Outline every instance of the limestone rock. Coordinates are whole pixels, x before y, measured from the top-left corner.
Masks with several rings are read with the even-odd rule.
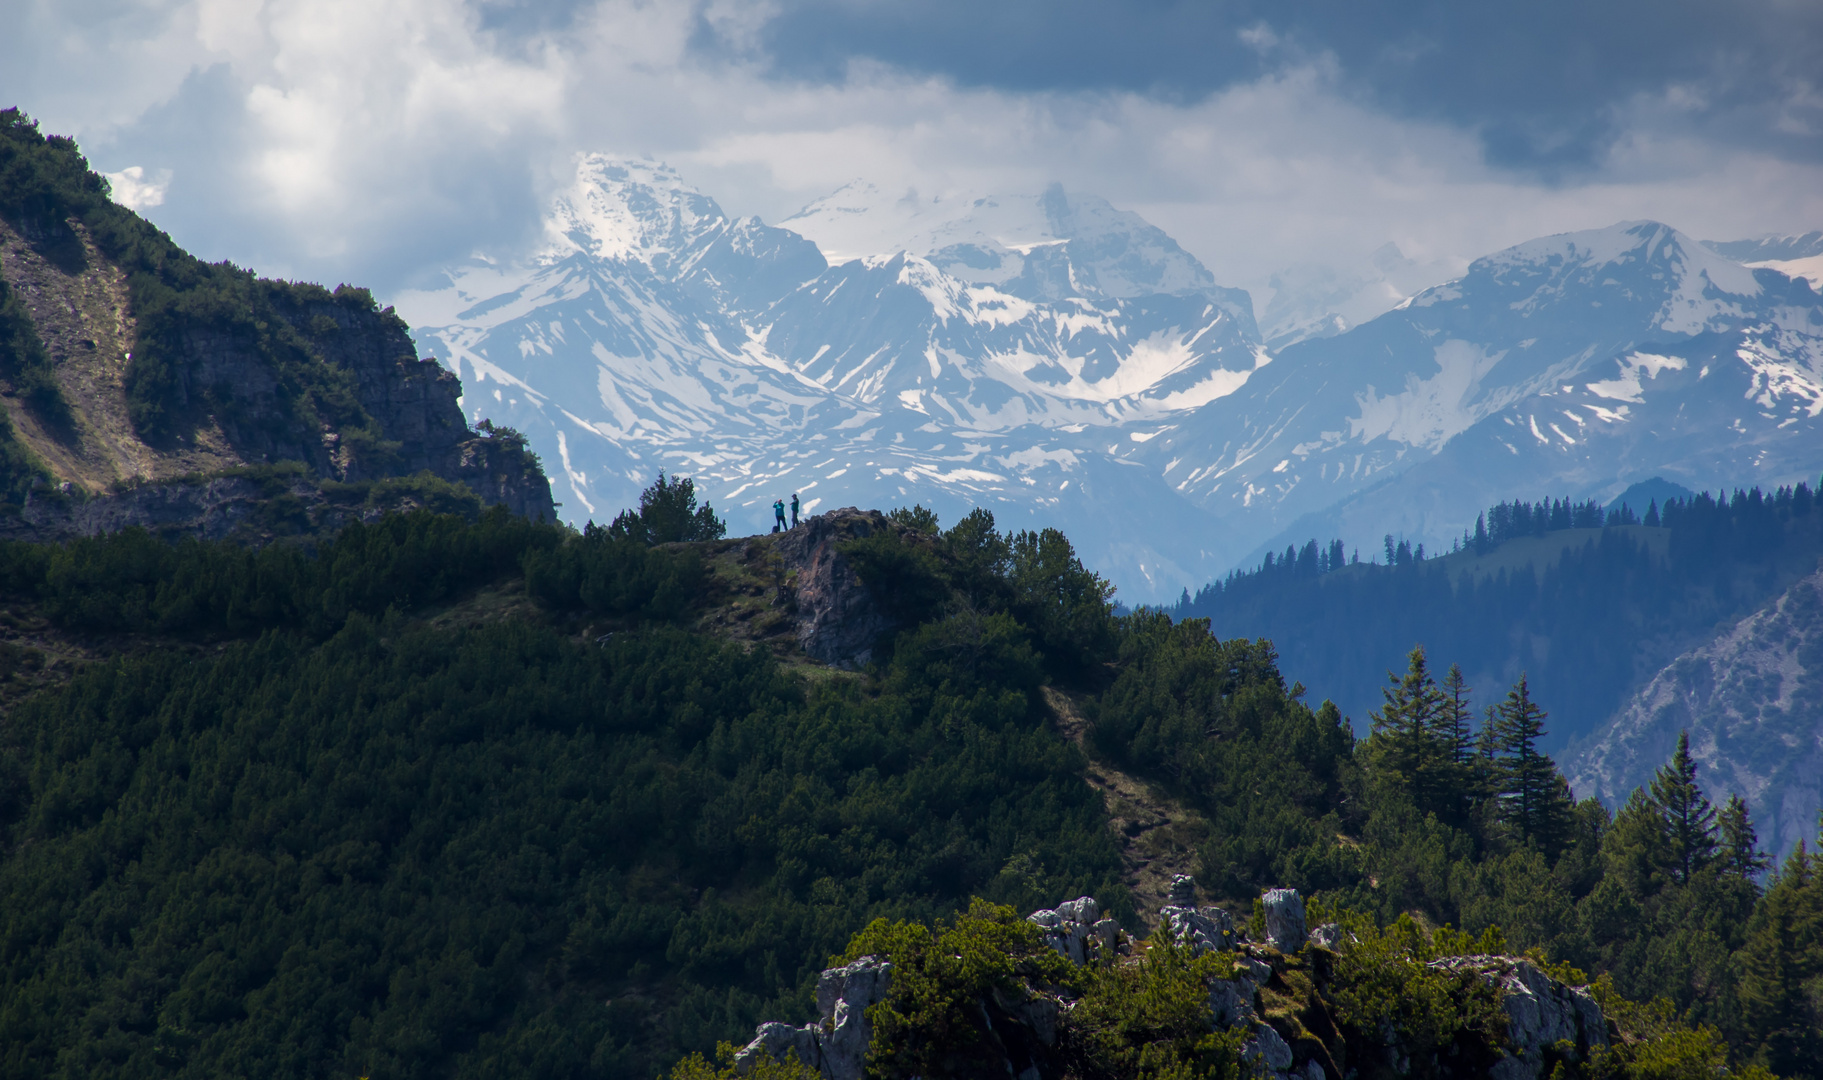
[[[1045,943],[1078,965],[1086,964],[1088,957],[1088,943],[1092,935],[1105,936],[1098,923],[1099,909],[1096,901],[1089,897],[1081,897],[1076,900],[1062,904],[1056,909],[1043,909],[1028,915],[1028,920],[1039,926]]]
[[[1196,908],[1168,906],[1160,910],[1160,922],[1169,928],[1176,939],[1191,946],[1193,956],[1212,951],[1227,951],[1233,947],[1235,935],[1231,917],[1224,910],[1214,907]]]
[[[1268,943],[1282,952],[1291,953],[1301,948],[1306,938],[1306,927],[1304,902],[1296,889],[1272,889],[1263,895]]]
[[[1169,890],[1169,906],[1183,908],[1194,908],[1196,904],[1196,887],[1194,878],[1190,875],[1178,874],[1173,876]]]
[[[871,1034],[871,1027],[865,1011],[884,998],[889,987],[892,964],[882,959],[867,955],[843,967],[825,970],[819,978],[816,997],[826,1032],[822,1037],[822,1065],[826,1075],[835,1080],[857,1080],[861,1077]]]
[[[794,1053],[799,1062],[817,1067],[821,1062],[818,1042],[819,1028],[814,1024],[799,1028],[778,1022],[768,1022],[759,1026],[752,1041],[735,1054],[735,1067],[743,1077],[752,1069],[757,1058],[763,1054],[787,1062]]]
[[[1271,1075],[1282,1076],[1292,1067],[1294,1060],[1293,1051],[1277,1031],[1263,1022],[1256,1021],[1253,1036],[1241,1047],[1243,1060],[1260,1062]]]
[[[1233,947],[1236,936],[1231,917],[1224,911],[1215,907],[1196,908],[1196,886],[1193,876],[1179,874],[1173,876],[1168,895],[1169,903],[1160,909],[1160,924],[1169,929],[1177,941],[1189,944],[1195,956],[1211,951],[1225,951]]]
[[[865,956],[847,965],[825,970],[819,978],[816,995],[821,1022],[798,1028],[776,1022],[761,1024],[751,1042],[735,1054],[735,1067],[745,1076],[762,1054],[783,1060],[789,1052],[796,1052],[798,1060],[813,1067],[830,1080],[861,1080],[871,1031],[865,1010],[884,998],[889,987],[892,965],[879,957]]]
[[[1606,1021],[1598,1004],[1584,987],[1571,987],[1546,974],[1526,959],[1500,956],[1449,957],[1431,962],[1431,968],[1455,972],[1472,971],[1502,990],[1502,1003],[1508,1013],[1508,1050],[1490,1074],[1493,1080],[1537,1080],[1546,1074],[1546,1051],[1561,1041],[1573,1046],[1576,1060],[1586,1060],[1591,1048],[1608,1045]]]
[[[1338,945],[1344,936],[1344,932],[1338,923],[1324,923],[1312,930],[1309,936],[1309,940],[1323,948],[1333,949]]]
[[[813,517],[780,535],[775,547],[792,582],[789,599],[797,611],[799,644],[806,654],[823,663],[840,666],[866,665],[881,634],[894,625],[838,547],[843,541],[866,538],[881,530],[901,528],[878,511],[863,511],[849,507]]]

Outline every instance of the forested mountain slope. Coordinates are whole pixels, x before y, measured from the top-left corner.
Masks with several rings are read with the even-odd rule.
[[[984,512],[941,532],[927,513],[835,515],[778,537],[666,543],[720,529],[680,482],[608,527],[578,534],[493,511],[476,522],[421,512],[352,526],[311,554],[292,546],[158,541],[138,531],[50,546],[0,542],[0,616],[13,669],[0,745],[0,1076],[643,1076],[769,1019],[808,1020],[816,974],[876,917],[931,923],[982,897],[1027,911],[1086,894],[1135,933],[1152,923],[1121,883],[1122,853],[1084,753],[1059,730],[1044,691],[1068,696],[1087,718],[1086,752],[1196,809],[1209,830],[1193,843],[1207,897],[1244,921],[1262,889],[1286,884],[1375,924],[1448,922],[1604,975],[1620,998],[1668,993],[1707,1034],[1662,1016],[1645,1046],[1680,1069],[1763,1063],[1792,1076],[1815,1076],[1817,1015],[1805,987],[1823,972],[1814,926],[1823,897],[1806,860],[1789,862],[1763,901],[1750,816],[1732,805],[1714,826],[1682,763],[1616,820],[1591,801],[1573,806],[1527,723],[1538,703],[1515,687],[1498,737],[1478,749],[1450,739],[1422,656],[1371,738],[1357,742],[1335,706],[1308,707],[1266,643],[1212,638],[1205,623],[1113,614],[1107,591],[1057,532],[1002,534]],[[806,656],[807,629],[831,611],[873,612],[869,662],[844,671]],[[1413,1039],[1451,1029],[1450,1006],[1430,997],[1432,1011],[1385,1017]],[[1404,978],[1417,953],[1361,953],[1367,977]],[[1170,1041],[1135,1016],[1122,1039]]]
[[[270,281],[228,264],[203,264],[135,214],[109,201],[106,185],[66,138],[45,138],[17,109],[0,112],[0,513],[0,531],[25,538],[82,534],[134,523],[197,534],[266,536],[328,527],[383,505],[503,503],[518,513],[551,518],[555,510],[537,460],[514,433],[470,430],[457,404],[461,386],[435,362],[419,359],[404,323],[363,289]]]
[[[1444,649],[1482,696],[1526,674],[1539,697],[1552,703],[1550,748],[1561,748],[1607,721],[1627,698],[1683,652],[1701,645],[1815,569],[1823,552],[1823,511],[1808,483],[1768,492],[1756,489],[1669,502],[1638,522],[1566,499],[1501,503],[1450,551],[1429,554],[1387,537],[1383,551],[1363,553],[1313,541],[1266,559],[1261,569],[1212,584],[1172,609],[1178,617],[1208,617],[1217,634],[1270,638],[1286,664],[1316,694],[1333,698],[1358,721],[1378,706],[1387,671],[1403,667],[1403,655],[1417,642]]]

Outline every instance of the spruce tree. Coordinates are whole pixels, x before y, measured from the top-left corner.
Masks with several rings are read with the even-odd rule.
[[[1471,689],[1466,682],[1459,665],[1452,662],[1441,685],[1432,741],[1439,748],[1441,759],[1442,796],[1453,820],[1464,823],[1471,815],[1473,808],[1487,796],[1476,782],[1476,735],[1472,721]]]
[[[1770,886],[1751,919],[1747,943],[1737,955],[1738,996],[1752,1036],[1758,1042],[1757,1053],[1742,1045],[1742,1054],[1781,1075],[1807,1075],[1823,1058],[1823,994],[1817,993],[1819,980],[1823,980],[1823,884],[1818,881],[1815,864],[1802,841]]]
[[[1554,844],[1553,815],[1559,792],[1554,762],[1536,747],[1546,732],[1543,722],[1549,715],[1529,697],[1528,677],[1524,673],[1497,709],[1495,734],[1499,755],[1499,790],[1502,802],[1502,818],[1522,838],[1548,851]]]
[[[1759,849],[1757,835],[1752,825],[1747,804],[1737,795],[1731,794],[1718,816],[1718,825],[1721,837],[1721,865],[1724,872],[1752,881],[1772,865],[1770,857]]]
[[[1439,768],[1445,757],[1433,739],[1443,705],[1443,694],[1429,672],[1424,646],[1416,645],[1408,655],[1408,672],[1402,677],[1388,671],[1389,686],[1383,688],[1385,703],[1372,722],[1374,735],[1380,743],[1382,765],[1388,778],[1405,790],[1420,809],[1435,811]]]
[[[1696,768],[1689,751],[1687,730],[1679,735],[1672,761],[1660,769],[1650,784],[1650,800],[1664,817],[1668,847],[1668,870],[1676,884],[1688,884],[1692,876],[1714,860],[1717,848],[1715,811],[1696,782]]]

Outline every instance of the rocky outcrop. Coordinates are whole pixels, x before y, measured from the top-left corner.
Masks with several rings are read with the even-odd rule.
[[[1040,927],[1046,944],[1079,966],[1086,963],[1095,950],[1115,947],[1119,931],[1117,921],[1110,919],[1100,919],[1097,901],[1085,896],[1051,909],[1037,911],[1028,916],[1028,920]]]
[[[891,963],[868,955],[844,966],[825,970],[819,978],[816,996],[821,1021],[796,1028],[777,1022],[760,1025],[752,1041],[735,1054],[735,1066],[745,1076],[760,1056],[769,1056],[786,1061],[794,1053],[798,1061],[814,1068],[830,1080],[861,1080],[872,1029],[865,1010],[883,999],[890,985]]]
[[[796,611],[799,645],[807,655],[823,663],[847,667],[866,665],[881,635],[894,626],[882,606],[838,548],[845,541],[867,538],[880,531],[903,529],[878,511],[863,511],[850,507],[812,517],[779,536],[775,548],[784,563],[789,601]]]
[[[1267,891],[1262,898],[1265,915],[1267,943],[1283,952],[1295,952],[1302,947],[1306,939],[1306,920],[1303,900],[1296,889],[1273,889]]]
[[[1227,951],[1234,947],[1237,935],[1230,915],[1224,910],[1214,907],[1197,908],[1196,903],[1196,887],[1193,877],[1182,874],[1173,876],[1168,902],[1160,910],[1160,924],[1169,929],[1175,940],[1189,944],[1196,956],[1211,951]]]
[[[1608,1045],[1607,1027],[1601,1008],[1586,988],[1568,986],[1542,971],[1527,959],[1502,956],[1465,956],[1432,961],[1432,968],[1454,972],[1473,972],[1500,989],[1502,1003],[1509,1017],[1507,1047],[1489,1075],[1492,1080],[1541,1080],[1558,1060],[1587,1061],[1592,1048]]]
[[[1228,961],[1208,982],[1208,1029],[1238,1036],[1240,1054],[1251,1074],[1269,1080],[1339,1080],[1358,1075],[1403,1075],[1412,1071],[1414,1053],[1394,1030],[1345,1031],[1323,994],[1342,950],[1353,941],[1333,922],[1305,936],[1303,898],[1294,890],[1273,890],[1262,897],[1277,944],[1251,942],[1232,928],[1230,916],[1216,908],[1195,906],[1195,881],[1179,874],[1160,922],[1201,955],[1220,950]],[[1585,988],[1567,986],[1522,957],[1464,956],[1433,961],[1430,968],[1462,977],[1456,983],[1470,987],[1479,979],[1497,988],[1509,1021],[1504,1040],[1485,1039],[1427,1061],[1436,1076],[1469,1080],[1542,1080],[1558,1064],[1588,1062],[1595,1048],[1608,1045],[1609,1033],[1601,1009]],[[868,1043],[864,1009],[885,997],[891,966],[873,956],[824,972],[817,987],[820,1022],[798,1027],[775,1023],[762,1025],[735,1059],[744,1075],[761,1054],[783,1059],[791,1054],[833,1080],[862,1077]],[[1018,980],[982,996],[977,1003],[997,1058],[982,1072],[1028,1080],[1067,1076],[1073,1048],[1070,1017],[1077,1004],[1062,987]],[[1144,948],[1123,935],[1088,896],[1028,915],[1047,944],[1075,964],[1137,963]],[[1197,919],[1219,929],[1213,933],[1198,928]]]
[[[228,310],[219,294],[150,334],[136,315],[125,271],[110,260],[74,218],[62,230],[68,257],[59,259],[13,224],[0,219],[0,270],[47,348],[69,415],[55,426],[45,423],[0,379],[0,405],[16,437],[49,476],[27,504],[0,520],[0,534],[43,541],[140,524],[174,536],[262,538],[244,529],[269,495],[304,507],[295,524],[332,528],[350,515],[314,486],[431,476],[467,489],[485,505],[504,505],[516,514],[555,521],[555,506],[538,460],[512,432],[471,429],[461,412],[459,379],[433,359],[420,359],[404,323],[364,291],[241,279],[247,310]],[[169,383],[160,400],[173,421],[155,434],[140,430],[128,399],[134,364],[151,349],[164,358]],[[315,484],[249,482],[243,474],[295,462]]]

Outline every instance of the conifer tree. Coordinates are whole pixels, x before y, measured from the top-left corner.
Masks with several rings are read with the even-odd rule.
[[[624,510],[609,527],[610,535],[647,544],[718,539],[726,534],[725,523],[715,515],[709,503],[698,506],[694,482],[690,477],[668,477],[661,469],[656,481],[640,493],[640,511]]]
[[[1466,821],[1475,806],[1485,799],[1486,793],[1476,781],[1476,734],[1473,727],[1471,697],[1472,689],[1467,685],[1459,665],[1452,662],[1441,685],[1432,740],[1440,752],[1441,761],[1442,800],[1454,822]]]
[[[1660,769],[1650,783],[1650,800],[1664,818],[1667,842],[1668,870],[1676,884],[1688,884],[1692,876],[1714,860],[1717,848],[1715,811],[1696,782],[1696,768],[1689,751],[1687,730],[1679,735],[1672,761]]]
[[[1408,672],[1402,677],[1388,671],[1389,686],[1382,688],[1386,703],[1372,721],[1374,736],[1380,741],[1383,766],[1389,778],[1406,790],[1421,809],[1434,809],[1439,778],[1437,769],[1446,759],[1434,739],[1445,697],[1429,672],[1424,646],[1416,645],[1408,655]]]
[[[1804,1075],[1823,1059],[1823,994],[1817,993],[1819,980],[1823,980],[1823,884],[1818,881],[1814,862],[1801,842],[1768,889],[1751,920],[1747,942],[1738,955],[1738,990],[1741,1006],[1759,1040],[1756,1062],[1782,1075]]]
[[[1499,790],[1502,802],[1502,817],[1519,836],[1549,852],[1558,840],[1559,790],[1554,762],[1536,747],[1546,732],[1543,722],[1549,715],[1529,697],[1528,677],[1524,673],[1498,708],[1495,720],[1495,739],[1499,754]]]
[[[1721,864],[1724,872],[1752,881],[1771,866],[1771,858],[1759,849],[1757,835],[1752,824],[1747,805],[1738,795],[1731,794],[1718,816],[1718,825],[1721,836]]]

